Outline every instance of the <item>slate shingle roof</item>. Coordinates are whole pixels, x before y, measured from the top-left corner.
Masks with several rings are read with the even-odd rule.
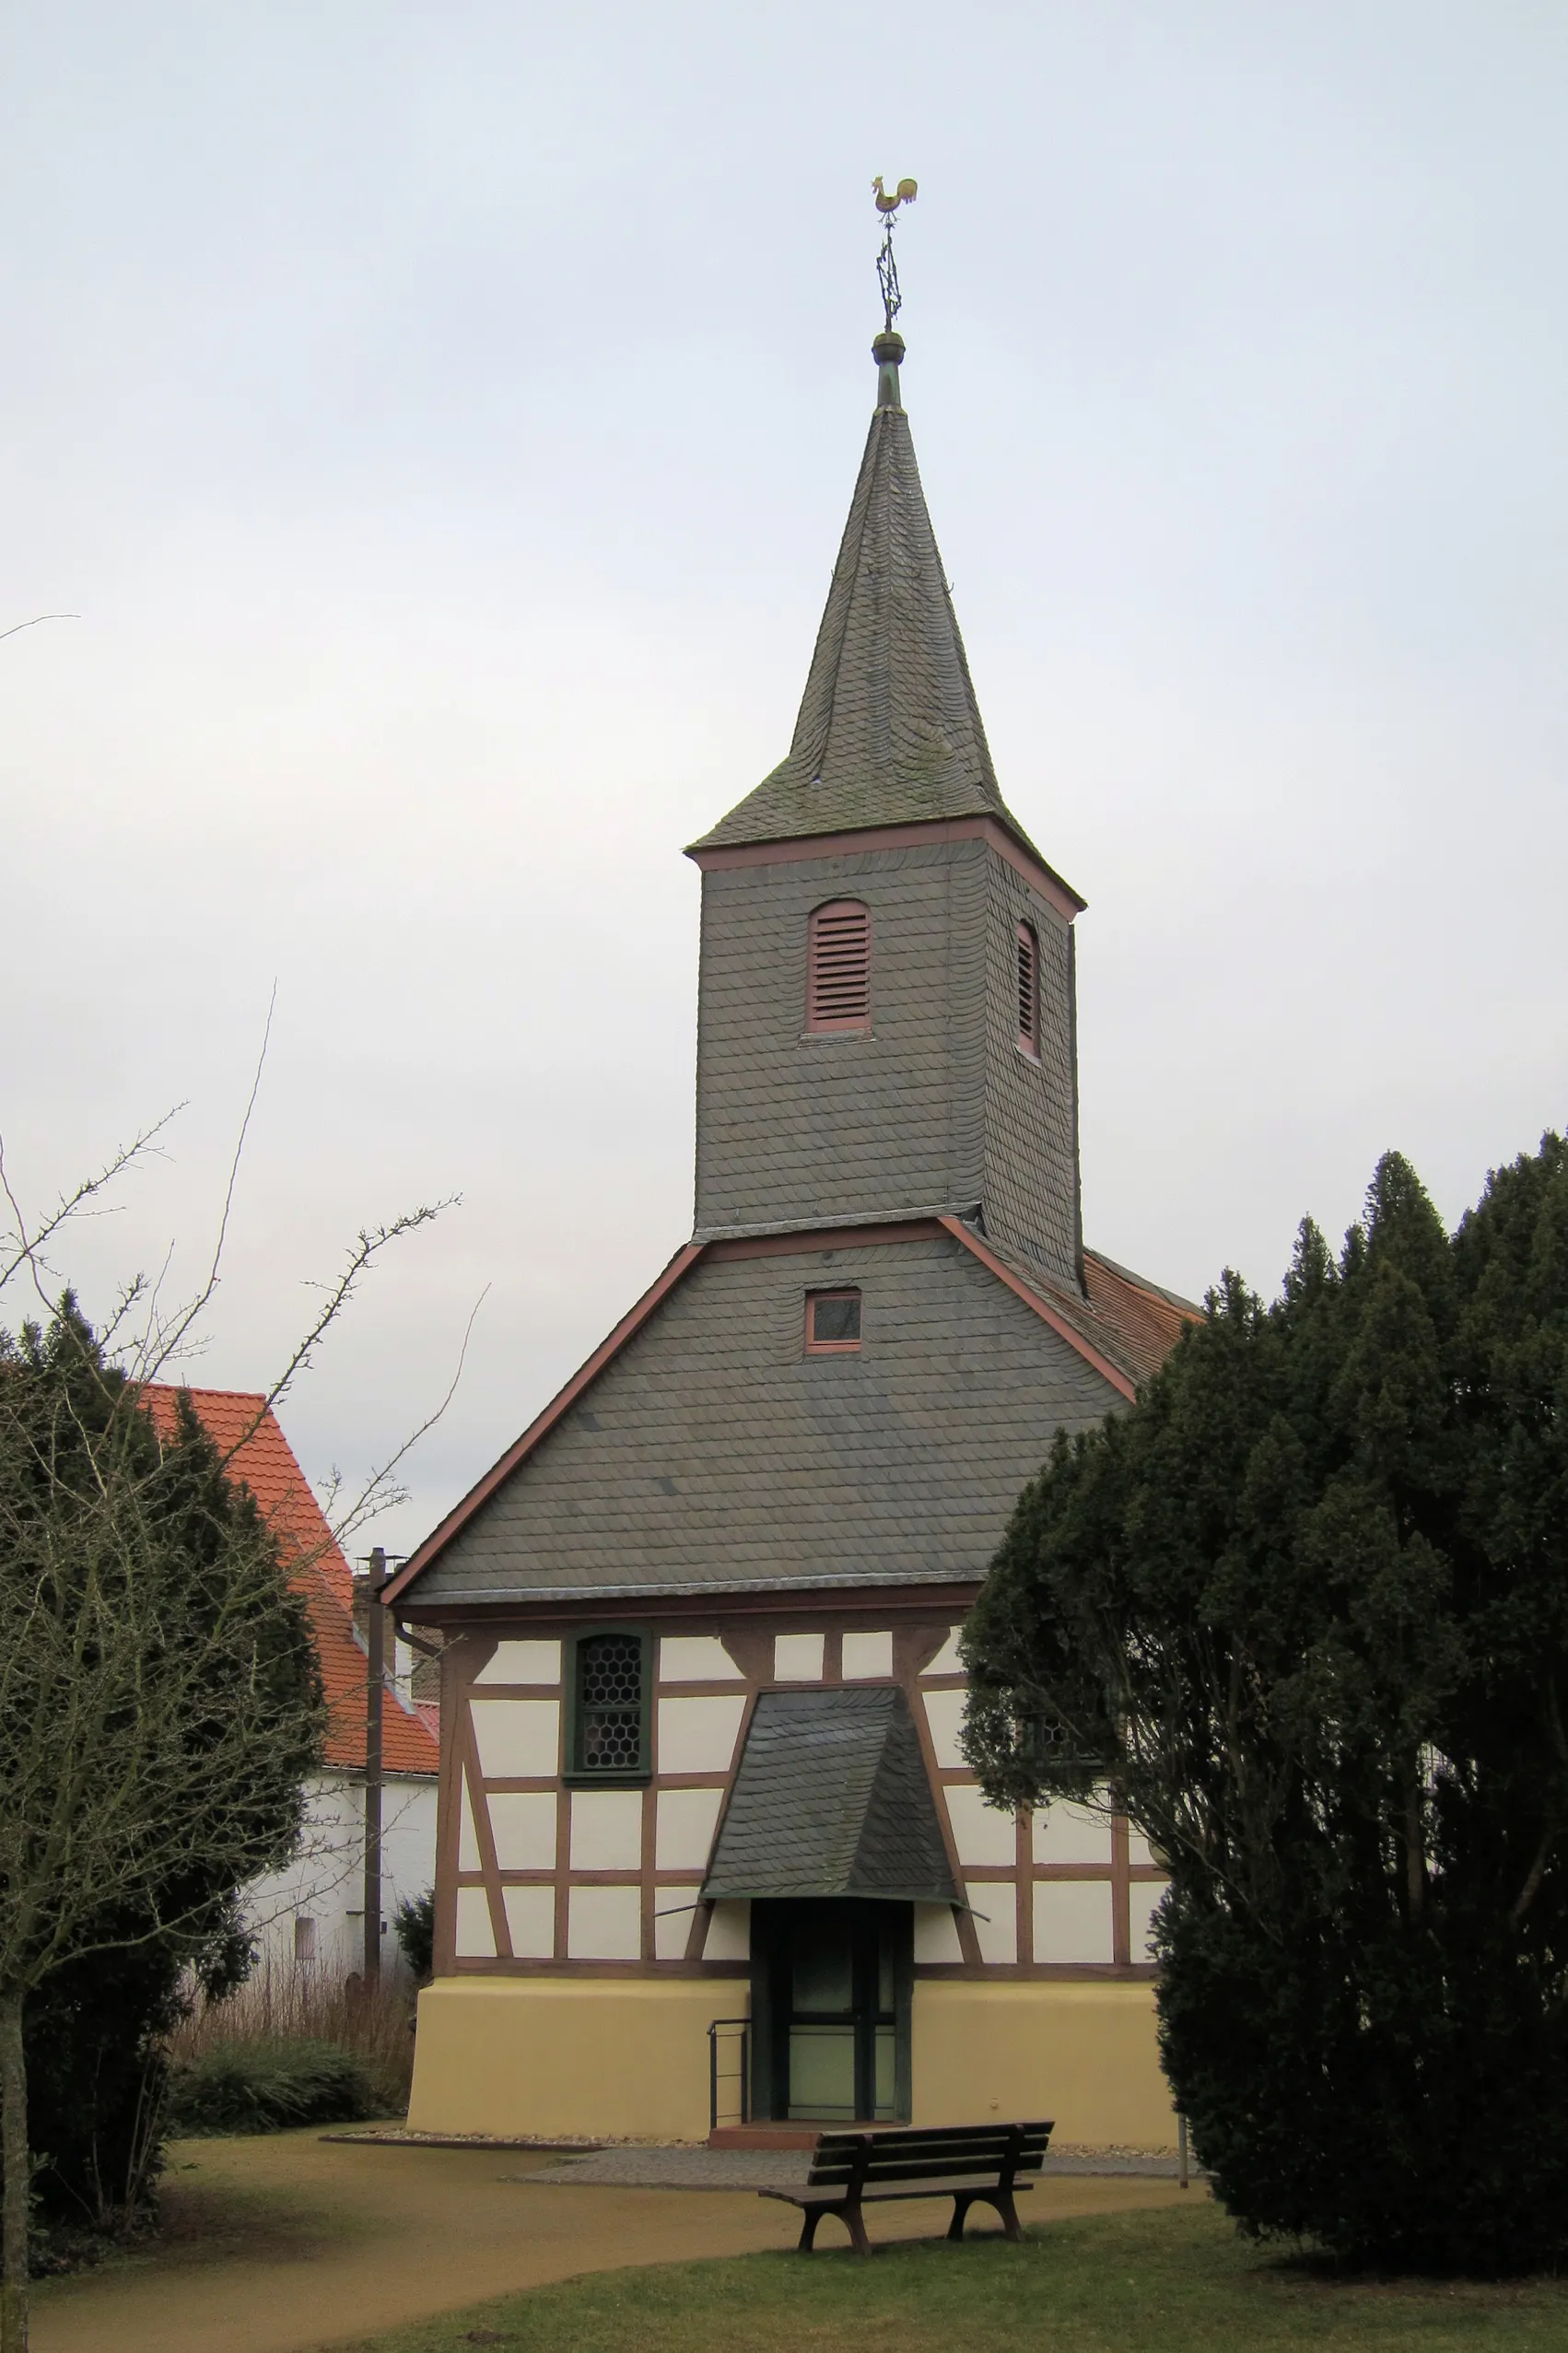
[[[1113,1364],[1130,1353],[1129,1335],[1017,1260],[1011,1288],[951,1227],[926,1239],[820,1247],[825,1236],[802,1236],[800,1249],[740,1259],[695,1249],[675,1261],[588,1379],[575,1383],[413,1558],[400,1581],[412,1607],[621,1594],[627,1597],[978,1580],[984,1575],[1020,1491],[1045,1460],[1055,1430],[1093,1427],[1117,1401],[1118,1390],[1028,1302],[1033,1294],[1063,1323],[1089,1331]],[[825,1283],[861,1287],[863,1342],[860,1354],[806,1358],[802,1348],[804,1289]]]
[[[196,1417],[223,1455],[232,1450],[232,1475],[249,1491],[280,1546],[295,1587],[306,1599],[329,1708],[326,1762],[340,1768],[364,1770],[366,1747],[366,1654],[355,1632],[352,1611],[352,1572],[271,1409],[263,1395],[203,1388],[188,1391]],[[389,1680],[382,1715],[383,1763],[388,1772],[433,1774],[439,1767],[439,1720],[435,1709],[413,1706]],[[170,1436],[176,1425],[176,1387],[148,1384],[139,1395],[161,1437]]]
[[[878,407],[874,413],[789,755],[775,770],[693,848],[699,849],[808,837],[853,829],[977,815],[996,816],[1038,858],[1000,792],[917,465],[907,416],[902,408]]]
[[[907,1701],[898,1687],[840,1688],[766,1692],[758,1698],[704,1889],[704,1898],[866,1896],[906,1900],[959,1902]]]

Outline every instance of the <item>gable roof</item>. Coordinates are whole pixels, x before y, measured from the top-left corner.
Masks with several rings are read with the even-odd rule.
[[[294,1588],[305,1598],[329,1709],[325,1755],[328,1764],[362,1772],[366,1759],[366,1651],[353,1622],[353,1574],[270,1407],[262,1394],[200,1388],[186,1391],[199,1422],[228,1463],[229,1473],[248,1490],[278,1543]],[[439,1761],[437,1712],[410,1703],[389,1677],[382,1717],[383,1765],[391,1773],[435,1774]],[[149,1383],[139,1395],[161,1438],[174,1434],[179,1389],[173,1386]]]
[[[927,821],[988,816],[1000,821],[1043,866],[1045,862],[1003,802],[995,774],[947,581],[928,512],[907,415],[901,406],[879,405],[874,411],[789,754],[773,772],[700,840],[693,851]]]
[[[702,1891],[703,1899],[859,1896],[895,1900],[960,1902],[908,1702],[897,1685],[763,1692],[756,1703]]]
[[[1085,1427],[1135,1387],[1164,1351],[1150,1335],[1164,1315],[1174,1336],[1192,1315],[1122,1271],[1096,1306],[996,1248],[955,1218],[934,1218],[686,1246],[572,1379],[415,1552],[388,1591],[398,1606],[455,1543],[461,1565],[434,1580],[434,1598],[464,1601],[552,1593],[756,1590],[780,1584],[951,1581],[982,1574],[990,1541],[974,1530],[1000,1521],[1058,1426]],[[835,1280],[859,1281],[852,1254],[924,1243],[914,1258],[980,1266],[1030,1313],[1010,1322],[967,1290],[928,1271],[902,1319],[914,1348],[861,1403],[857,1425],[813,1424],[770,1337],[758,1356],[753,1342],[777,1305],[683,1308],[684,1337],[661,1339],[607,1430],[589,1442],[600,1414],[571,1417],[573,1470],[548,1515],[552,1533],[525,1538],[501,1492],[654,1319],[669,1302],[708,1292],[710,1274],[739,1261],[834,1254]],[[860,1570],[847,1575],[823,1519],[845,1532],[851,1494],[872,1498]],[[780,1577],[778,1528],[786,1512],[797,1547],[822,1552]],[[921,1497],[921,1533],[912,1542],[889,1499],[895,1489]],[[518,1582],[506,1565],[536,1541],[556,1565]],[[1066,1345],[1047,1363],[1026,1337],[1031,1316]],[[958,1316],[978,1371],[953,1386]],[[960,1478],[931,1451],[938,1432],[945,1432],[967,1464]],[[677,1494],[673,1447],[690,1467]],[[575,1462],[578,1444],[591,1445],[595,1459]],[[483,1531],[463,1535],[492,1503]]]

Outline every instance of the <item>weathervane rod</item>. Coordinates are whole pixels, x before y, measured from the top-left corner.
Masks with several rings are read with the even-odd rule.
[[[887,193],[881,174],[872,183],[876,208],[883,222],[883,242],[877,257],[877,270],[884,313],[883,331],[873,340],[872,352],[879,365],[878,408],[897,410],[902,407],[897,370],[907,346],[894,325],[902,301],[894,248],[894,229],[899,206],[916,201],[918,184],[911,177],[899,180],[895,193]]]
[[[900,179],[893,194],[887,193],[881,174],[874,178],[872,184],[877,211],[883,220],[883,239],[877,259],[878,278],[884,309],[884,333],[892,334],[901,305],[901,295],[892,238],[899,205],[916,201],[919,183],[912,178]]]

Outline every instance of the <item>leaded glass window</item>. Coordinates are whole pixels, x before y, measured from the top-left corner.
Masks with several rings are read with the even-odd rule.
[[[646,1772],[646,1644],[640,1633],[614,1632],[583,1637],[577,1645],[577,1709],[576,1767],[582,1774],[626,1778]]]

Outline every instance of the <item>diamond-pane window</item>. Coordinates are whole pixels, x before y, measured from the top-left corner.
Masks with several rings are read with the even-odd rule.
[[[644,1643],[638,1634],[608,1633],[581,1639],[578,1645],[578,1769],[584,1774],[635,1774],[644,1770]]]

